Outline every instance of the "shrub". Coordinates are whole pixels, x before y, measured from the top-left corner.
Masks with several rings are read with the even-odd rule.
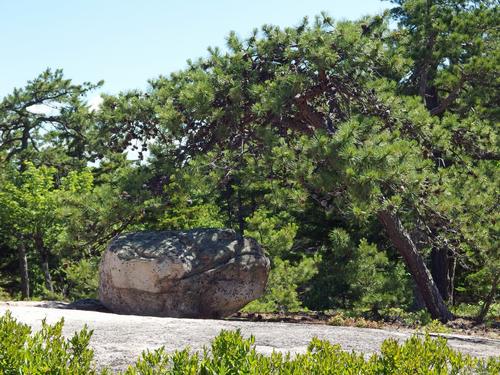
[[[448,333],[452,332],[452,328],[448,327],[436,319],[435,319],[423,327],[424,332],[429,333]]]
[[[305,354],[299,354],[295,356],[275,352],[268,356],[256,353],[253,336],[245,340],[239,331],[222,331],[212,342],[211,349],[199,354],[191,354],[186,350],[178,351],[170,355],[161,348],[151,352],[146,352],[138,362],[127,370],[126,375],[167,374],[325,374],[465,374],[471,373],[497,374],[500,369],[500,361],[497,357],[486,360],[476,359],[452,350],[443,338],[433,339],[428,336],[422,337],[414,336],[402,344],[390,338],[383,343],[380,354],[375,354],[366,360],[362,354],[343,351],[340,346],[316,338],[311,341]]]
[[[11,298],[10,294],[1,287],[0,288],[0,301],[6,300],[10,300]]]
[[[368,320],[362,317],[355,317],[347,316],[341,311],[331,316],[328,320],[328,324],[334,326],[352,326],[360,328],[381,328],[381,323],[377,321]]]
[[[451,310],[456,316],[461,317],[470,318],[474,318],[478,316],[481,309],[481,305],[477,304],[472,304],[462,303],[455,306],[450,307]],[[493,321],[500,316],[500,303],[493,303],[490,308],[487,316],[485,320]]]
[[[302,310],[306,310],[302,305],[299,296],[298,287],[303,284],[313,276],[317,271],[317,259],[309,257],[304,257],[298,264],[293,265],[287,260],[282,260],[277,257],[275,257],[264,295],[257,300],[253,301],[244,308],[243,311],[250,312],[272,312],[281,311],[294,312]]]
[[[65,270],[68,289],[67,290],[67,295],[70,299],[74,300],[88,298],[97,298],[98,280],[98,259],[83,259],[74,263],[69,263]]]
[[[411,312],[406,311],[400,308],[390,308],[383,311],[383,316],[388,320],[394,322],[399,322],[406,326],[413,327],[420,327],[425,326],[431,323],[432,319],[429,313],[424,309]]]
[[[458,374],[483,373],[496,374],[500,369],[500,362],[498,358],[487,361],[477,359],[453,350],[447,344],[445,338],[431,339],[427,334],[424,339],[414,335],[403,344],[399,344],[396,340],[392,339],[385,340],[381,348],[381,353],[372,356],[368,362],[370,371],[367,373],[408,374]]]
[[[409,305],[412,299],[410,283],[407,273],[402,265],[391,260],[385,251],[363,238],[356,238],[355,234],[349,233],[344,229],[336,228],[329,231],[328,242],[320,248],[321,261],[318,265],[318,273],[311,279],[309,292],[305,294],[304,304],[313,310],[344,309],[356,310],[360,313],[367,314],[372,318],[378,318],[382,310],[394,307],[405,307]]]
[[[260,208],[254,212],[252,216],[246,219],[247,227],[244,234],[254,238],[263,246],[271,260],[272,267],[264,295],[260,298],[246,306],[242,311],[253,312],[270,312],[285,311],[292,312],[306,310],[302,305],[299,291],[303,285],[317,273],[317,265],[320,261],[319,257],[304,257],[294,262],[284,259],[284,255],[290,253],[297,231],[298,227],[286,212],[276,213]]]
[[[57,374],[96,374],[93,364],[93,352],[88,345],[92,332],[85,328],[76,334],[70,339],[65,339],[62,335],[63,320],[51,326],[43,321],[41,330],[33,334],[29,326],[18,322],[7,312],[0,320],[0,374],[42,374],[46,373]]]
[[[343,351],[339,345],[333,345],[327,341],[314,338],[309,345],[306,353],[293,356],[286,354],[275,352],[268,356],[258,353],[255,348],[254,337],[244,338],[239,331],[222,331],[212,342],[210,348],[204,349],[202,353],[192,353],[187,349],[167,353],[163,347],[152,351],[145,351],[137,361],[126,370],[125,375],[152,375],[169,374],[173,375],[220,374],[232,375],[241,374],[285,374],[289,375],[310,374],[465,374],[473,373],[482,374],[498,374],[500,370],[500,361],[498,357],[486,360],[476,359],[453,350],[448,346],[443,338],[433,339],[428,336],[422,337],[414,336],[402,344],[392,339],[386,340],[382,345],[380,354],[375,354],[367,359],[361,354]],[[43,322],[40,332],[32,333],[30,327],[18,322],[8,313],[0,319],[0,374],[58,374],[62,375],[97,374],[93,361],[93,352],[89,347],[89,342],[92,332],[85,328],[70,339],[63,339],[62,334],[63,320],[51,326]],[[104,369],[100,374],[108,374],[109,370]]]

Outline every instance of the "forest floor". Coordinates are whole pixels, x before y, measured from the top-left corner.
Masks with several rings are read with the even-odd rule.
[[[260,352],[269,354],[274,350],[285,352],[299,353],[305,351],[310,340],[315,336],[341,345],[344,350],[361,352],[368,354],[377,352],[385,339],[392,338],[402,341],[419,332],[414,330],[404,329],[380,329],[334,326],[323,324],[316,324],[242,320],[242,317],[220,320],[183,319],[120,315],[98,311],[68,309],[66,303],[48,302],[0,302],[0,316],[9,310],[18,321],[28,324],[35,329],[40,329],[43,318],[52,324],[64,318],[64,334],[68,336],[87,325],[93,332],[91,343],[99,367],[108,367],[113,370],[122,370],[135,361],[142,351],[164,346],[168,352],[189,346],[192,350],[199,350],[223,329],[228,330],[240,329],[244,336],[255,335],[256,349]],[[454,334],[443,334],[448,340],[450,346],[462,352],[481,357],[500,355],[500,340],[490,337]]]

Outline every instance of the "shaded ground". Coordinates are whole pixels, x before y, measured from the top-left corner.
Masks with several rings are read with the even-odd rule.
[[[243,313],[239,312],[229,318],[234,320],[297,323],[348,326],[363,328],[374,328],[388,330],[392,331],[397,330],[414,330],[420,328],[417,324],[410,325],[406,323],[399,317],[387,317],[383,320],[368,320],[361,318],[353,318],[341,316],[340,322],[334,323],[340,315],[330,314],[319,312],[289,313]],[[442,326],[451,333],[462,335],[482,336],[494,339],[500,339],[500,322],[493,322],[488,325],[484,323],[478,324],[472,319],[459,317]]]
[[[143,350],[164,346],[169,351],[189,346],[194,350],[200,349],[223,329],[230,330],[240,329],[244,336],[255,335],[257,350],[267,354],[274,350],[295,352],[304,352],[310,340],[315,336],[341,345],[345,350],[372,353],[378,351],[383,340],[390,338],[405,340],[415,332],[408,330],[387,330],[350,327],[338,327],[326,325],[293,323],[241,321],[235,320],[205,320],[165,318],[119,315],[97,311],[62,309],[67,305],[60,303],[45,304],[38,302],[0,302],[0,316],[9,310],[15,318],[37,329],[41,328],[41,322],[45,317],[49,324],[65,318],[64,334],[69,336],[87,324],[94,332],[91,342],[99,366],[107,366],[114,370],[122,370],[136,359]],[[450,346],[465,353],[480,357],[500,355],[500,340],[483,337],[458,335],[442,335],[447,337]]]

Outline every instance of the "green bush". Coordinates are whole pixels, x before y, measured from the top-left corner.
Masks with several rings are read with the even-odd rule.
[[[407,326],[412,327],[421,327],[430,324],[432,320],[431,316],[428,311],[424,310],[424,309],[411,312],[405,310],[400,308],[390,308],[383,310],[382,314],[387,320],[395,322],[399,322]]]
[[[144,352],[137,361],[126,370],[125,375],[186,374],[253,374],[257,375],[266,374],[407,374],[498,374],[500,370],[500,357],[492,358],[486,360],[476,359],[452,350],[442,338],[436,339],[414,336],[402,344],[392,339],[385,341],[382,345],[380,354],[375,354],[366,359],[362,354],[343,351],[339,345],[333,345],[327,341],[313,339],[309,345],[306,353],[294,356],[275,352],[268,356],[258,353],[255,348],[254,337],[244,338],[239,331],[222,331],[212,342],[210,348],[205,348],[202,353],[192,353],[187,349],[168,354],[164,348]],[[89,347],[89,342],[92,332],[85,328],[70,339],[63,339],[62,334],[63,320],[51,326],[43,322],[40,332],[32,333],[30,327],[18,322],[8,313],[0,319],[0,374],[55,374],[66,375],[79,374],[97,374],[94,363],[93,352]],[[100,374],[106,374],[110,372],[105,369]]]
[[[478,316],[481,309],[481,304],[472,304],[462,303],[457,305],[450,308],[455,315],[459,317],[470,318],[474,318]],[[493,303],[490,308],[488,314],[486,318],[487,321],[493,321],[500,316],[500,303]]]
[[[252,216],[246,219],[247,227],[245,235],[255,238],[263,246],[271,260],[272,267],[264,295],[246,306],[242,311],[251,312],[272,312],[283,311],[292,312],[306,310],[302,304],[299,289],[317,273],[317,265],[320,261],[320,257],[303,257],[295,262],[283,259],[283,255],[289,253],[294,242],[298,227],[285,212],[275,213],[261,208],[255,211]]]
[[[70,339],[65,339],[62,335],[63,321],[50,325],[43,321],[41,330],[33,334],[30,326],[17,322],[8,311],[0,320],[0,374],[4,375],[17,374],[75,374],[96,374],[93,362],[93,351],[89,347],[89,342],[92,332],[85,328],[76,334]]]
[[[83,259],[74,263],[70,263],[65,270],[67,285],[67,296],[72,300],[88,298],[97,298],[98,280],[98,263],[99,259]]]
[[[402,265],[391,261],[385,250],[379,250],[376,244],[368,242],[365,238],[356,238],[355,234],[349,232],[342,228],[335,228],[330,231],[327,243],[320,248],[321,261],[318,265],[318,272],[309,282],[310,290],[304,297],[304,304],[314,310],[344,309],[355,310],[359,314],[363,314],[373,318],[378,318],[383,310],[393,307],[406,307],[410,305],[413,298],[411,290],[411,284],[407,273]]]
[[[293,312],[305,310],[299,298],[298,287],[303,284],[313,276],[317,271],[317,259],[309,257],[304,257],[298,264],[292,265],[289,261],[274,257],[273,264],[264,295],[260,298],[247,305],[242,311],[249,312],[271,312],[282,311]]]
[[[452,329],[436,319],[433,319],[432,321],[423,327],[423,331],[427,333],[451,333]]]
[[[1,287],[0,288],[0,301],[6,300],[10,300],[11,298],[10,294]]]
[[[333,345],[327,341],[313,339],[309,345],[306,353],[293,356],[275,352],[268,356],[256,353],[253,336],[245,340],[238,331],[222,331],[212,342],[210,350],[206,350],[201,354],[191,354],[186,350],[178,351],[167,355],[163,348],[144,353],[137,363],[127,370],[126,375],[168,374],[312,374],[458,374],[480,373],[485,374],[497,374],[500,369],[500,361],[497,357],[486,360],[476,359],[453,350],[447,346],[445,338],[433,339],[428,336],[424,338],[414,336],[402,344],[390,338],[383,343],[380,354],[375,354],[366,360],[362,354],[343,351],[339,345]]]

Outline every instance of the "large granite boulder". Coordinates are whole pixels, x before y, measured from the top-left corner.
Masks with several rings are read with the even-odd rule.
[[[116,236],[104,254],[100,267],[99,299],[106,308],[116,313],[159,316],[201,318],[214,318],[228,316],[262,295],[266,284],[270,267],[270,263],[259,244],[254,239],[241,237],[231,230],[223,229],[196,229],[187,231],[138,232]]]

